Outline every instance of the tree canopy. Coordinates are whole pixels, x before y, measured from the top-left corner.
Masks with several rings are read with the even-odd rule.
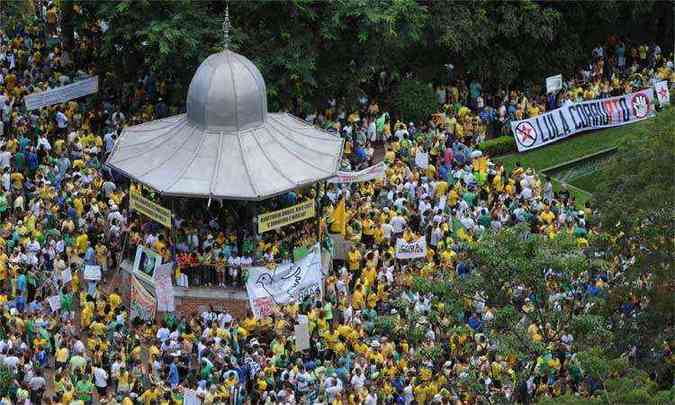
[[[474,1],[450,2],[403,0],[339,0],[328,2],[295,0],[284,2],[233,2],[229,4],[232,23],[232,48],[255,61],[267,81],[271,109],[312,109],[328,98],[336,98],[352,105],[361,94],[378,95],[378,83],[396,87],[403,77],[412,76],[427,82],[444,82],[448,77],[443,65],[452,64],[457,73],[480,80],[494,88],[507,88],[517,83],[539,82],[550,74],[572,74],[574,68],[587,59],[592,47],[612,34],[629,36],[641,40],[672,37],[673,27],[672,3],[655,1],[633,2],[538,2],[530,0],[515,3]],[[75,6],[72,14],[64,13],[64,27],[70,27],[69,18],[76,33],[102,22],[106,29],[102,33],[103,45],[98,54],[98,64],[108,66],[126,79],[151,70],[173,81],[177,99],[182,99],[192,74],[204,57],[223,46],[222,23],[226,3],[183,0],[100,2],[62,0]],[[665,52],[672,43],[663,43]]]

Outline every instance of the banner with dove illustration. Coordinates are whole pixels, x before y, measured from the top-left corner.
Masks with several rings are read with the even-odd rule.
[[[613,97],[568,104],[562,107],[525,120],[510,122],[519,153],[555,142],[577,133],[585,131],[624,125],[635,122],[655,116],[655,107],[653,89],[649,88],[634,93]]]
[[[300,303],[307,297],[320,297],[323,283],[323,275],[321,265],[321,252],[319,244],[316,244],[305,257],[294,263],[285,263],[278,266],[273,270],[266,267],[253,267],[249,269],[246,286],[250,304],[252,311],[256,318],[265,318],[271,314],[275,306],[287,304],[293,301]]]

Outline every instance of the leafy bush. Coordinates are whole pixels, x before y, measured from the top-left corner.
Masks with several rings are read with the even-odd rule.
[[[405,121],[411,121],[416,123],[425,122],[431,115],[437,111],[437,101],[433,89],[427,84],[418,80],[404,80],[401,84],[394,102],[395,107]]]
[[[482,152],[491,156],[495,156],[507,154],[515,152],[517,148],[515,140],[512,136],[502,136],[489,140],[483,142],[478,145],[478,149],[482,151]]]
[[[0,365],[0,396],[4,397],[9,395],[11,386],[12,386],[14,377],[12,371],[8,367],[4,365]]]

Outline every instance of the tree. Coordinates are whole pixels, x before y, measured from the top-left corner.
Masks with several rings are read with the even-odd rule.
[[[672,109],[661,113],[642,132],[638,132],[619,148],[617,153],[607,166],[607,172],[612,173],[594,196],[594,203],[598,209],[601,228],[610,236],[605,242],[616,256],[634,257],[634,264],[624,273],[625,281],[609,291],[606,313],[615,324],[620,338],[614,351],[622,352],[636,346],[637,357],[645,368],[656,370],[665,379],[672,378],[672,367],[652,355],[652,350],[660,351],[663,341],[673,341],[673,333],[675,310],[673,277],[675,220],[672,208],[675,204],[675,185],[673,181],[673,162],[675,158],[675,115]],[[631,298],[639,303],[629,318],[616,308],[631,304]]]
[[[401,114],[402,119],[407,121],[422,122],[428,121],[431,115],[436,112],[438,107],[434,92],[430,85],[417,80],[412,80],[408,79],[403,81],[400,85],[394,103],[397,112]]]

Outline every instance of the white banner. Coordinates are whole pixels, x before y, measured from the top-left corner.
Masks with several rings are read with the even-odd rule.
[[[48,302],[52,311],[53,312],[57,312],[60,310],[61,306],[61,298],[58,294],[54,296],[48,297]]]
[[[295,342],[297,350],[302,351],[310,349],[310,336],[307,322],[294,325],[294,330]]]
[[[363,182],[375,179],[383,178],[385,174],[386,165],[383,161],[377,164],[363,170],[359,171],[350,172],[338,171],[336,176],[328,180],[328,183],[339,183],[343,184],[350,183]]]
[[[84,277],[83,275],[84,280],[93,281],[100,281],[102,276],[101,271],[101,266],[95,265],[86,265],[84,269]]]
[[[24,97],[26,109],[30,111],[55,104],[62,103],[81,97],[98,92],[99,85],[98,76],[94,76],[74,83],[40,92],[31,94]]]
[[[512,122],[511,127],[516,140],[518,150],[521,152],[540,147],[580,132],[597,129],[625,125],[655,116],[654,98],[652,88],[626,95],[571,104],[545,113],[533,118]]]
[[[415,241],[407,242],[403,239],[397,239],[396,246],[396,259],[405,259],[422,258],[426,256],[426,240],[422,237]]]
[[[423,169],[427,169],[427,168],[429,164],[429,155],[427,152],[417,151],[416,155],[415,156],[415,160],[416,166]]]
[[[63,285],[64,285],[72,280],[72,273],[70,268],[67,268],[63,270],[61,276]]]
[[[141,283],[138,278],[133,275],[131,277],[131,294],[129,312],[130,319],[133,319],[137,317],[146,321],[150,321],[154,320],[156,313],[156,299]]]
[[[669,93],[668,82],[666,80],[655,83],[655,90],[659,104],[662,106],[669,105],[670,103],[670,95]]]
[[[172,282],[172,274],[174,263],[170,262],[165,264],[160,265],[155,272],[154,276],[155,286],[155,292],[157,303],[157,310],[167,312],[175,312],[175,300]]]
[[[282,264],[271,270],[266,267],[253,267],[249,269],[246,285],[251,308],[256,318],[261,318],[269,316],[275,306],[289,303],[293,298],[299,303],[309,296],[320,297],[321,293],[323,278],[321,267],[321,250],[317,243],[306,257],[295,263]]]
[[[546,78],[546,86],[547,94],[554,93],[560,91],[562,88],[563,83],[562,76],[560,73],[559,75],[553,76]]]

